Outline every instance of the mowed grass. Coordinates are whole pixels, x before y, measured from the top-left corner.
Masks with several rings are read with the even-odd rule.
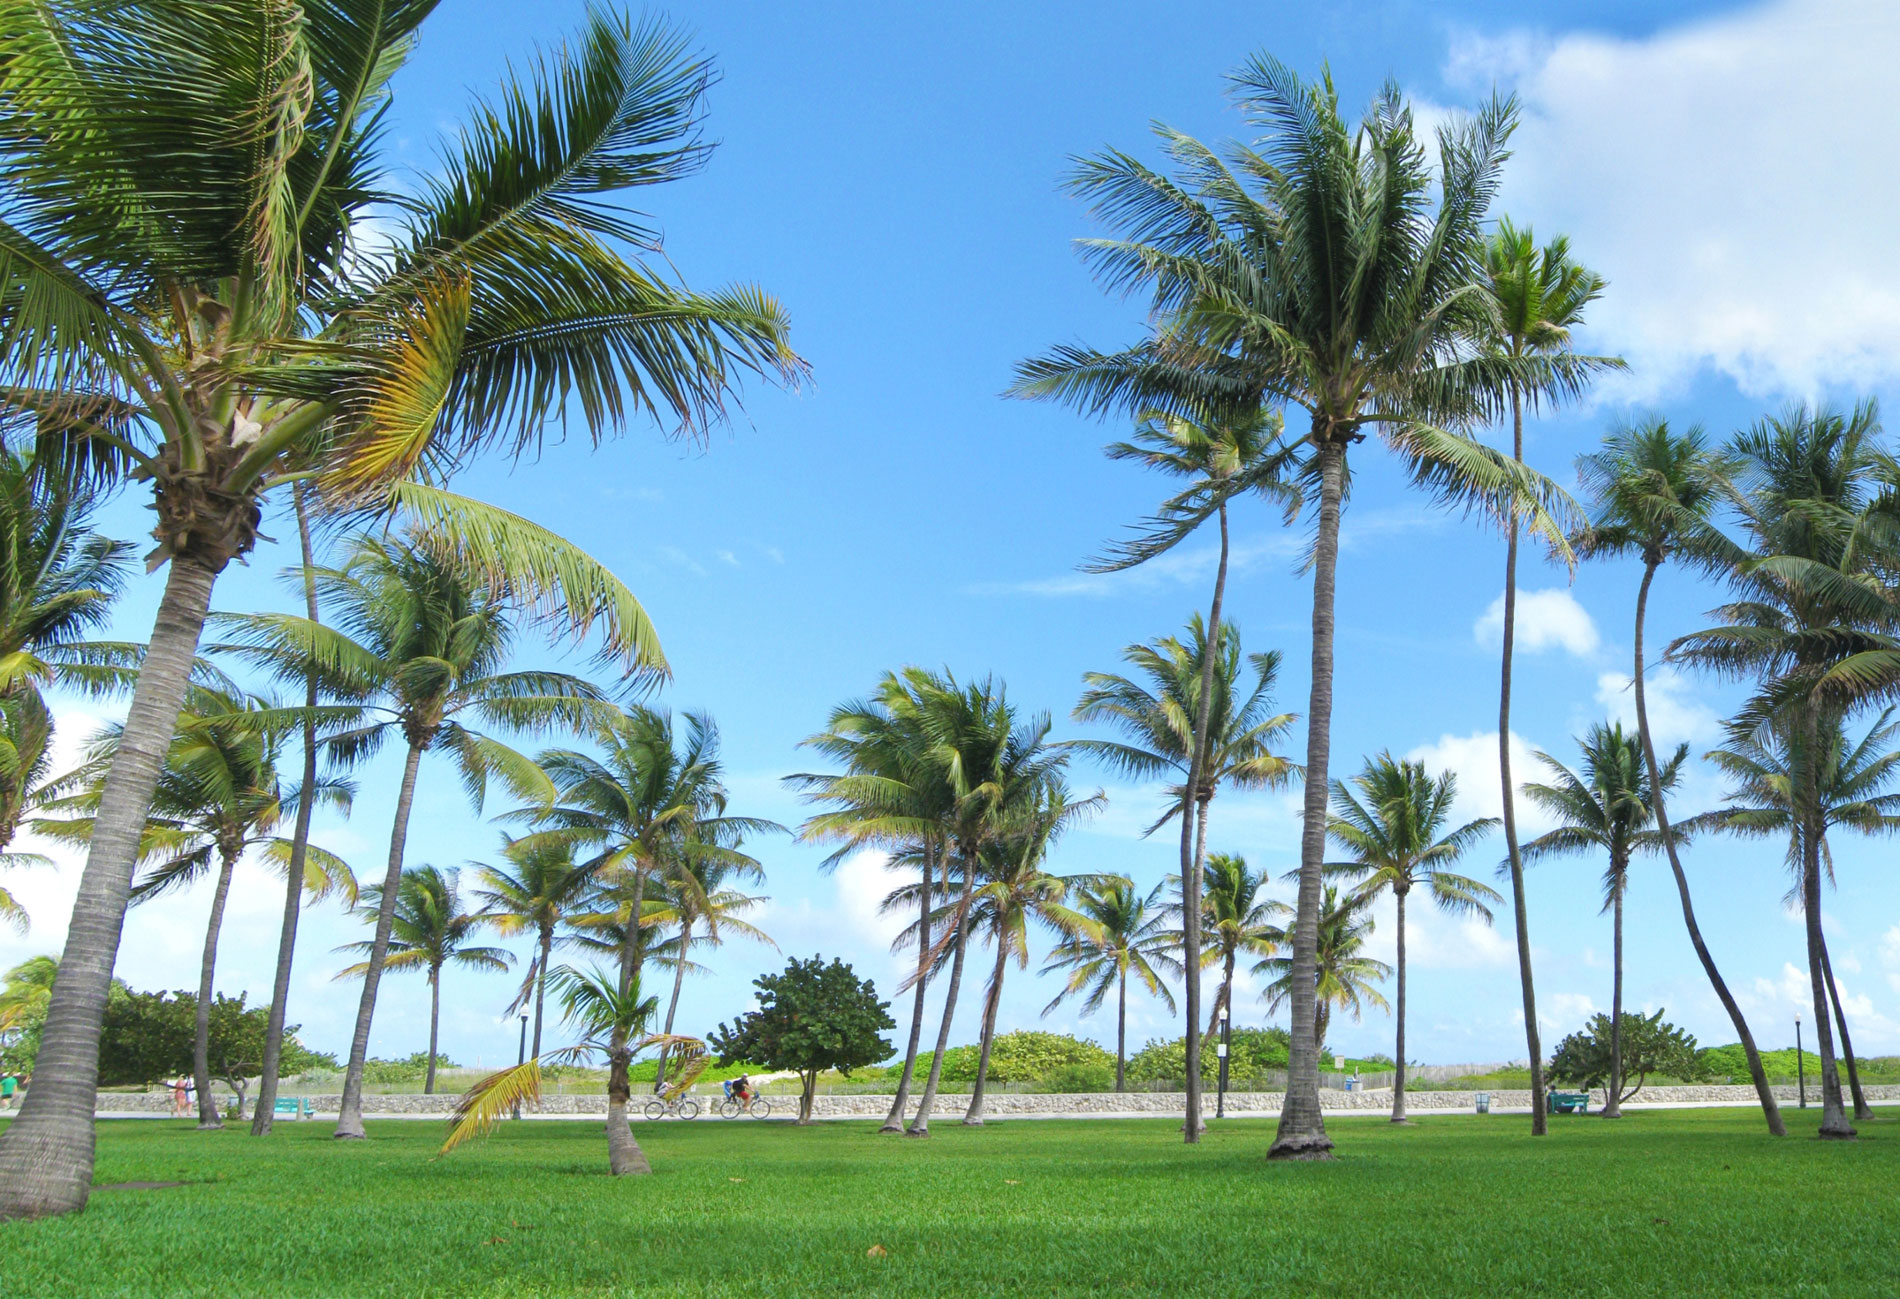
[[[1168,1120],[998,1122],[980,1131],[945,1122],[927,1143],[874,1135],[873,1123],[827,1123],[804,1129],[746,1120],[636,1125],[656,1175],[610,1180],[597,1122],[518,1123],[445,1159],[433,1158],[444,1129],[434,1122],[371,1122],[369,1143],[334,1143],[328,1123],[282,1123],[268,1142],[164,1121],[102,1123],[97,1182],[189,1181],[175,1190],[98,1190],[83,1216],[0,1226],[0,1286],[17,1295],[773,1295],[1325,1295],[1900,1295],[1900,1110],[1886,1109],[1854,1145],[1812,1141],[1816,1111],[1789,1110],[1790,1139],[1767,1138],[1753,1110],[1633,1112],[1619,1122],[1555,1117],[1549,1138],[1533,1142],[1524,1116],[1428,1116],[1404,1130],[1372,1117],[1329,1120],[1340,1158],[1328,1164],[1267,1164],[1268,1120],[1227,1120],[1191,1149]]]

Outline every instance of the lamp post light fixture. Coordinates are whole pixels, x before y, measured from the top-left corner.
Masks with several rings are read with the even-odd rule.
[[[1799,1108],[1806,1108],[1804,1055],[1802,1046],[1801,1025],[1801,1017],[1798,1012],[1795,1018],[1797,1037],[1797,1061],[1799,1104]]]
[[[1221,1040],[1217,1046],[1218,1067],[1217,1118],[1224,1118],[1224,1103],[1229,1077],[1230,1020],[1227,1007],[1223,1004],[1220,1011]]]
[[[525,1063],[525,1055],[527,1031],[529,1019],[529,1013],[524,1009],[519,1013],[520,1031],[520,1042],[518,1050],[518,1068]],[[513,1118],[518,1120],[522,1117],[519,1101],[514,1106]]]

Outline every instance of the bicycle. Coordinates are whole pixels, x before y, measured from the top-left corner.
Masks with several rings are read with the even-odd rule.
[[[644,1108],[645,1117],[649,1120],[658,1120],[670,1116],[685,1120],[695,1119],[699,1112],[699,1105],[689,1097],[681,1096],[671,1099],[653,1098],[647,1102]]]
[[[771,1113],[771,1106],[764,1098],[755,1096],[749,1104],[743,1104],[736,1098],[728,1096],[718,1107],[721,1116],[729,1119],[736,1118],[745,1113],[756,1119],[767,1119]]]

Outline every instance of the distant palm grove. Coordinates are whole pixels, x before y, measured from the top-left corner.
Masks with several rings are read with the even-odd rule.
[[[214,1081],[257,1079],[248,1130],[266,1138],[301,1045],[292,964],[306,907],[348,907],[363,927],[324,972],[352,1019],[335,1136],[362,1140],[374,1016],[394,996],[430,1007],[422,1087],[436,1091],[442,1006],[468,971],[510,971],[523,1057],[463,1095],[451,1147],[526,1104],[565,1066],[604,1065],[610,1173],[649,1170],[628,1121],[637,1104],[675,1105],[728,1041],[783,1055],[737,1061],[815,1078],[820,1047],[773,1034],[771,996],[837,1007],[837,1069],[889,1047],[887,1132],[925,1138],[951,1092],[972,1127],[1014,1060],[1005,995],[1094,1015],[1113,1045],[1083,1073],[1096,1087],[1179,1077],[1187,1144],[1205,1134],[1204,1064],[1223,1028],[1283,1015],[1285,1100],[1267,1156],[1328,1159],[1320,1063],[1336,1018],[1391,1012],[1392,1122],[1407,1123],[1407,1024],[1407,919],[1425,907],[1511,931],[1530,1079],[1530,1131],[1545,1133],[1550,1047],[1540,1039],[1526,870],[1595,870],[1614,937],[1603,1080],[1610,1115],[1651,1070],[1625,1036],[1667,1027],[1623,1009],[1625,894],[1639,864],[1670,872],[1688,942],[1729,1020],[1768,1131],[1785,1132],[1757,1041],[1698,924],[1685,851],[1721,834],[1785,845],[1786,878],[1722,877],[1721,888],[1786,898],[1803,925],[1823,1137],[1847,1139],[1869,1117],[1822,923],[1840,835],[1900,831],[1900,481],[1875,405],[1793,405],[1728,434],[1641,417],[1617,424],[1575,466],[1527,462],[1525,426],[1625,364],[1573,345],[1606,284],[1563,237],[1540,237],[1494,208],[1519,113],[1498,97],[1426,135],[1394,86],[1352,118],[1331,86],[1258,54],[1230,76],[1252,143],[1210,144],[1158,127],[1155,167],[1116,146],[1076,160],[1065,182],[1099,225],[1081,255],[1103,288],[1146,307],[1134,337],[1051,347],[998,379],[1012,398],[1057,403],[1108,429],[1108,456],[1156,477],[1146,517],[1103,520],[1094,572],[1148,565],[1192,538],[1219,546],[1211,588],[1171,626],[1129,627],[1119,661],[1087,664],[1073,700],[1024,701],[981,665],[895,665],[848,700],[810,700],[811,733],[787,782],[810,816],[783,827],[740,805],[715,719],[666,698],[672,669],[642,603],[619,576],[543,523],[453,489],[478,457],[523,463],[562,425],[601,448],[624,431],[703,439],[751,385],[806,381],[786,311],[760,287],[689,288],[663,256],[642,195],[707,165],[703,95],[715,69],[675,27],[603,6],[477,101],[424,173],[398,178],[383,113],[433,0],[318,0],[296,9],[171,0],[114,7],[52,0],[5,6],[0,61],[0,868],[32,868],[28,833],[85,855],[62,954],[18,966],[0,997],[0,1070],[32,1076],[0,1144],[0,1219],[71,1213],[89,1200],[102,1037],[133,993],[113,978],[122,933],[148,899],[193,886],[210,899],[189,1029],[198,1126],[223,1126]],[[1455,775],[1394,753],[1334,754],[1335,586],[1350,551],[1352,473],[1383,457],[1428,501],[1496,533],[1503,621],[1496,694],[1502,817],[1461,817]],[[763,946],[767,847],[783,835],[822,847],[825,870],[871,850],[904,876],[878,905],[904,919],[891,1010],[844,968],[797,962],[712,1042],[679,1019],[682,986],[737,943]],[[1633,579],[1633,728],[1606,716],[1525,772],[1510,751],[1518,576],[1525,544],[1587,582],[1612,564]],[[1310,639],[1269,648],[1228,616],[1234,520],[1262,512],[1298,533],[1311,586]],[[275,975],[252,1058],[224,1063],[219,951],[261,939],[222,925],[247,857],[282,878]],[[1644,684],[1658,661],[1746,683],[1749,695],[1711,754],[1656,740]],[[1082,767],[1136,781],[1159,884],[1095,870],[1064,840],[1107,804]],[[1300,797],[1298,864],[1286,896],[1222,820],[1241,790]],[[397,776],[385,853],[350,862],[312,842],[314,815],[348,816],[368,763]],[[219,574],[254,555],[274,510],[290,613],[217,608]],[[422,860],[429,816],[456,797],[497,823],[485,861]],[[1710,592],[1708,625],[1658,646],[1644,640],[1651,589],[1663,569]],[[117,699],[125,720],[83,740],[79,765],[55,770],[55,691]],[[163,588],[145,641],[108,640],[118,598],[141,580]],[[120,492],[155,511],[150,544],[102,536],[98,512]],[[1179,1016],[1179,1047],[1128,1042],[1131,994]],[[1683,776],[1704,761],[1728,788],[1721,806],[1684,806]],[[1395,906],[1395,960],[1372,957],[1375,902]],[[57,918],[28,915],[0,875],[0,916],[22,931]],[[1281,698],[1291,655],[1307,665],[1305,700]],[[979,1024],[974,1045],[951,1041],[959,1008]],[[1578,917],[1535,917],[1548,946]],[[1555,828],[1521,836],[1521,805]]]

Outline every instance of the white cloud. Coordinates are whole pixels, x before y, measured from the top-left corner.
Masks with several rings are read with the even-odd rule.
[[[1403,756],[1409,760],[1423,761],[1430,774],[1449,770],[1457,776],[1458,818],[1497,817],[1502,815],[1503,795],[1499,761],[1498,732],[1492,731],[1461,736],[1443,735],[1434,743],[1416,747]],[[1535,760],[1533,747],[1514,732],[1511,738],[1511,760],[1516,784],[1541,777],[1543,766]],[[1522,840],[1551,828],[1553,823],[1531,803],[1521,797],[1516,800],[1517,829]]]
[[[1826,385],[1862,386],[1900,373],[1900,263],[1890,255],[1885,214],[1900,200],[1900,179],[1882,142],[1900,133],[1900,101],[1890,93],[1891,70],[1900,37],[1900,8],[1881,0],[1780,0],[1629,40],[1597,34],[1464,36],[1453,43],[1447,75],[1474,88],[1497,83],[1517,91],[1526,112],[1507,174],[1502,209],[1546,232],[1568,232],[1580,258],[1609,278],[1609,291],[1591,311],[1591,344],[1626,355],[1635,367],[1623,395],[1646,397],[1677,386],[1696,368],[1712,365],[1753,395],[1814,392]]]
[[[1589,995],[1580,993],[1558,992],[1539,995],[1538,1019],[1540,1027],[1548,1034],[1565,1034],[1583,1027],[1593,1015],[1599,1013],[1599,1008]]]
[[[1558,647],[1578,657],[1587,657],[1597,649],[1601,639],[1592,618],[1566,589],[1519,591],[1515,616],[1515,646],[1530,653]],[[1482,646],[1497,646],[1502,644],[1504,597],[1500,594],[1473,626],[1473,636]]]
[[[698,577],[707,577],[707,570],[683,550],[676,546],[667,545],[660,547],[660,554],[675,565]]]
[[[1663,669],[1645,672],[1645,700],[1653,739],[1661,759],[1665,748],[1684,742],[1699,744],[1720,738],[1721,715],[1695,697],[1697,687],[1692,680],[1673,670]],[[1632,677],[1625,672],[1605,672],[1598,677],[1595,697],[1598,704],[1629,731],[1636,729],[1636,719]]]
[[[730,550],[721,548],[714,551],[715,558],[732,567],[741,567],[740,559]]]

